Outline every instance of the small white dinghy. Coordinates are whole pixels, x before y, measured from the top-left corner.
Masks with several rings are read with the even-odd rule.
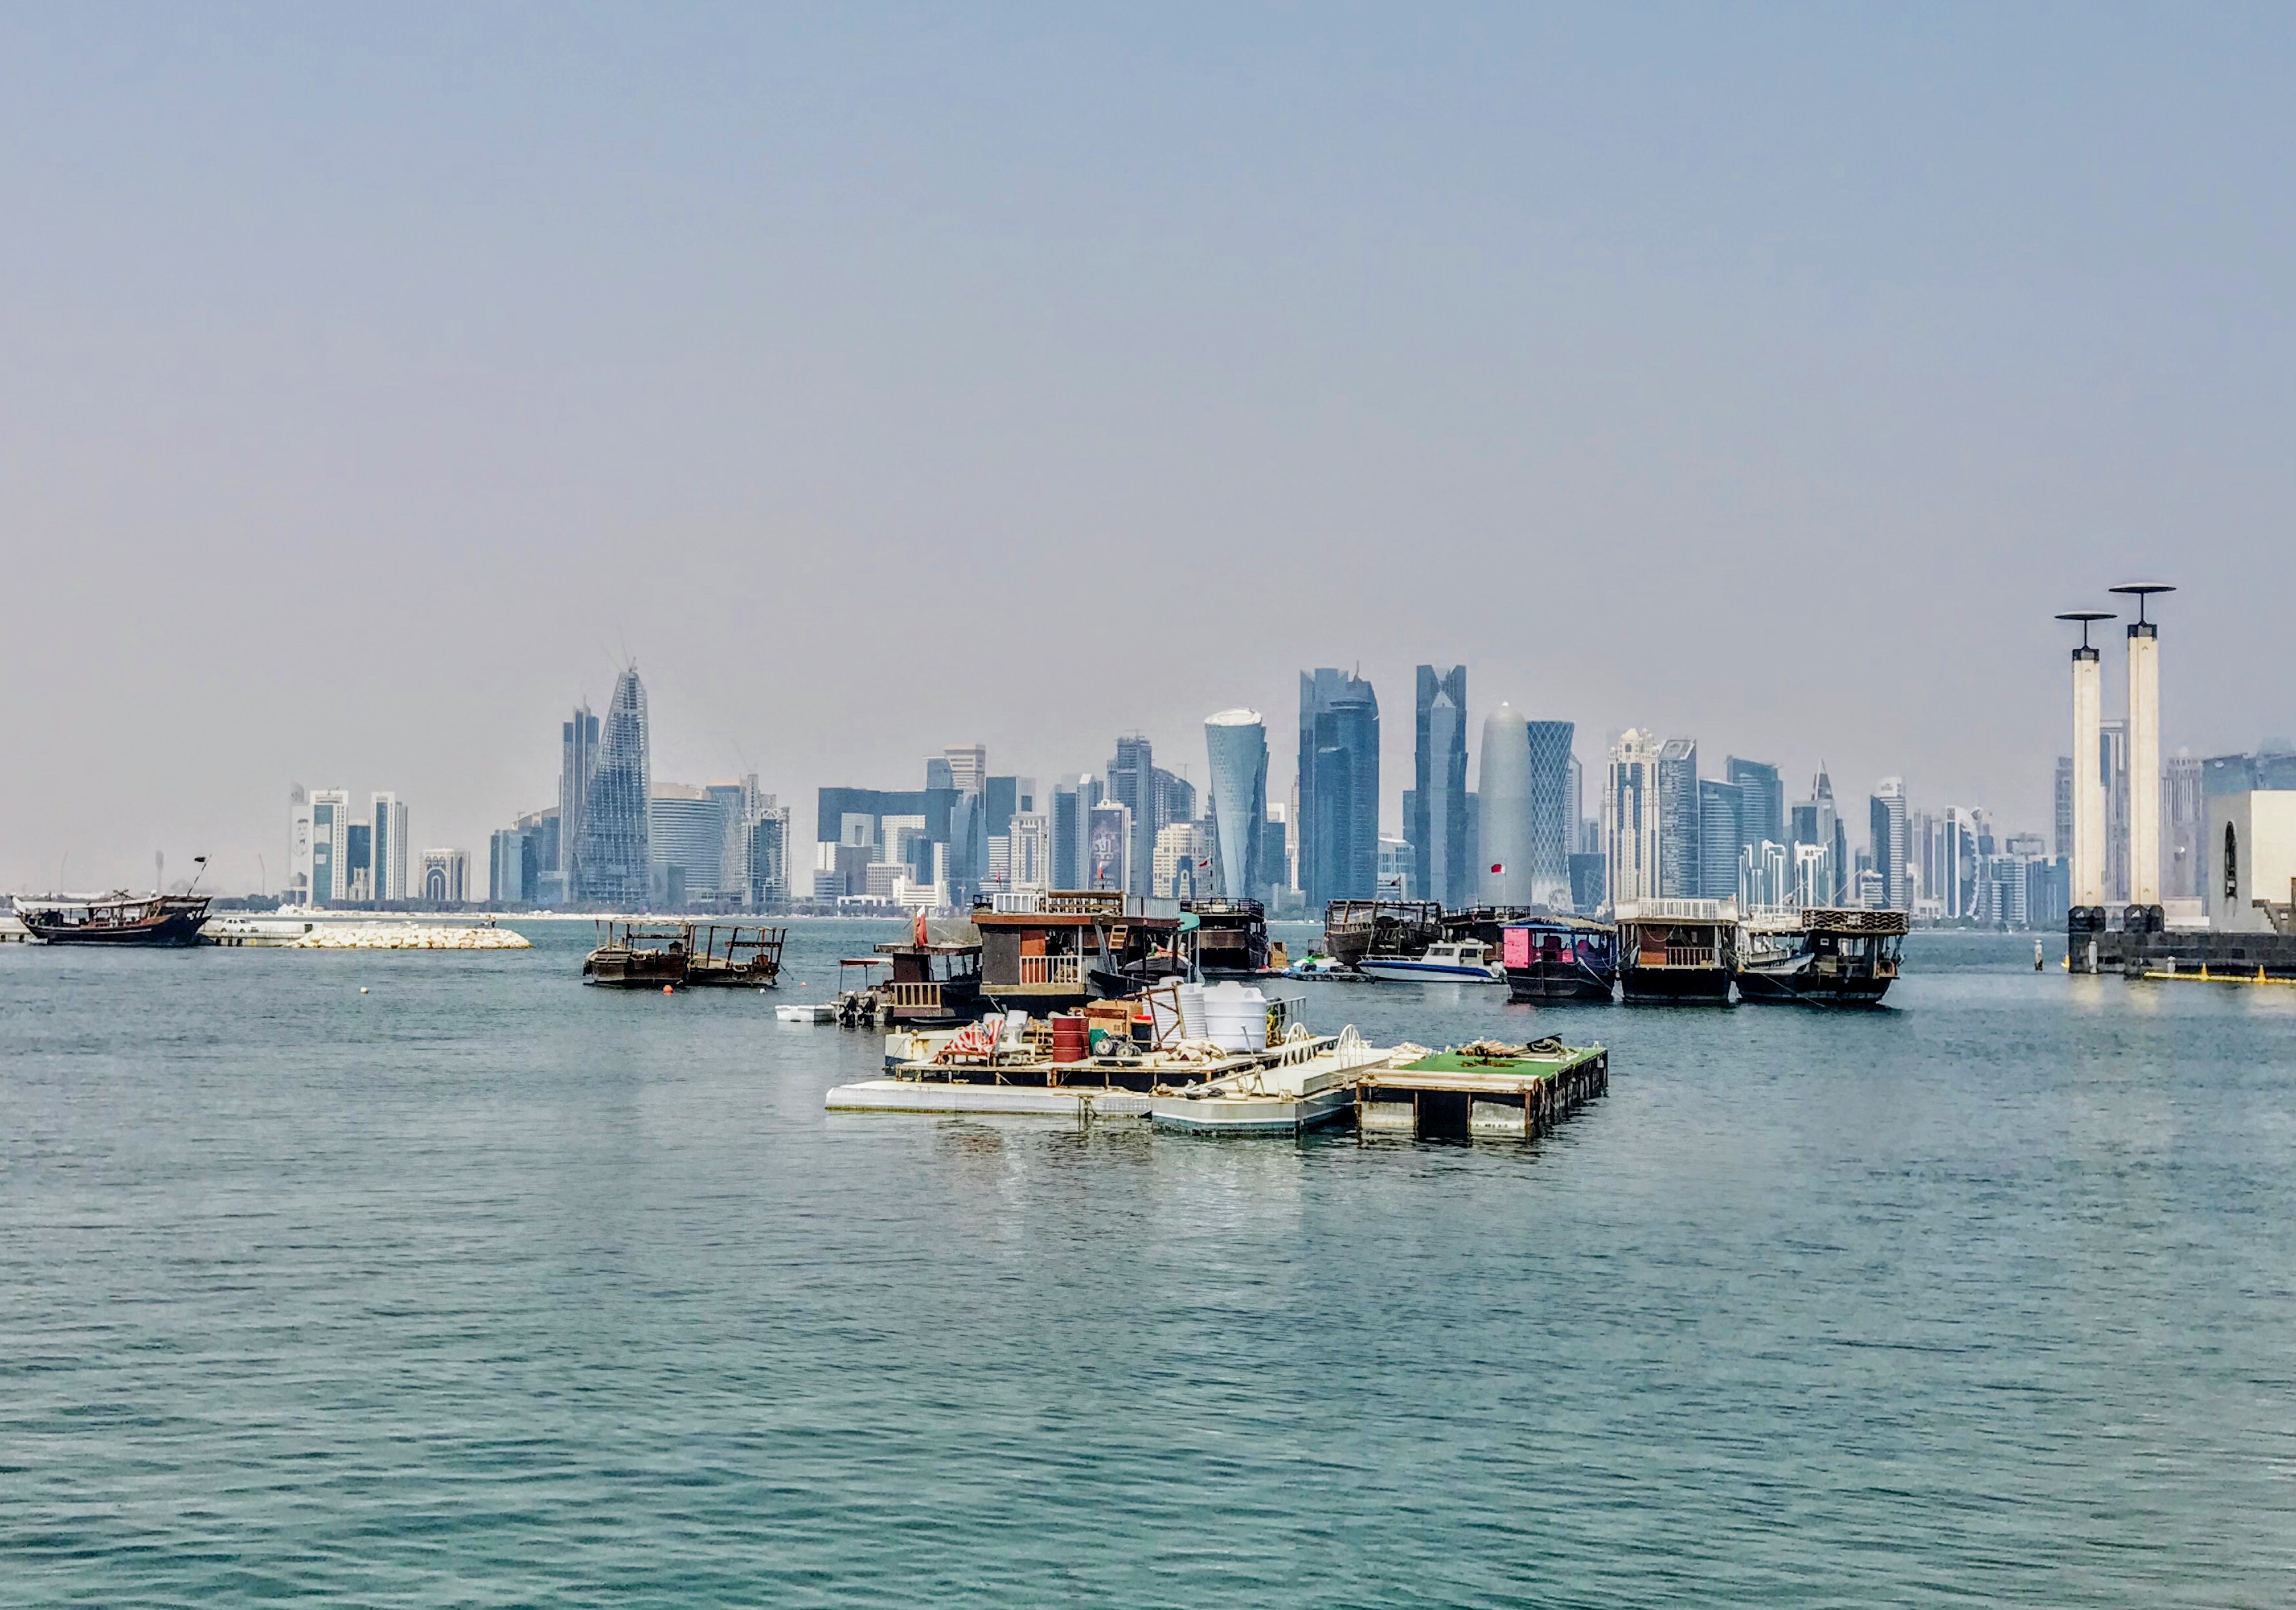
[[[832,1004],[782,1004],[775,1006],[775,1017],[783,1023],[834,1023],[837,1007]]]

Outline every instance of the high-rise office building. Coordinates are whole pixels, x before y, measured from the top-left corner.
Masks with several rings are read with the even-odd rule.
[[[1603,809],[1606,898],[1612,907],[1654,898],[1660,894],[1660,745],[1652,734],[1630,728],[1611,748]]]
[[[1271,906],[1286,903],[1287,897],[1294,891],[1287,804],[1272,801],[1267,807],[1262,826],[1262,856],[1259,883],[1267,891]]]
[[[562,768],[559,787],[560,855],[554,869],[559,875],[565,898],[572,898],[581,887],[578,866],[582,849],[586,805],[598,756],[599,719],[585,704],[575,707],[569,720],[562,723]]]
[[[2196,899],[2202,896],[2202,869],[2204,860],[2200,842],[2207,821],[2202,761],[2188,750],[2180,748],[2164,762],[2161,787],[2162,859],[2161,882],[2163,899]]]
[[[950,785],[963,791],[983,792],[987,782],[987,752],[984,745],[945,747],[943,757],[950,770]]]
[[[1205,892],[1266,900],[1269,893],[1263,864],[1263,842],[1267,812],[1267,783],[1268,756],[1264,721],[1258,711],[1236,708],[1213,714],[1205,722],[1211,814],[1216,842],[1217,878],[1207,884]]]
[[[1907,823],[1906,794],[1902,777],[1882,778],[1869,801],[1869,849],[1873,867],[1882,875],[1886,909],[1910,910],[1906,875],[1907,856]]]
[[[314,861],[313,846],[313,812],[309,792],[299,783],[290,785],[290,845],[285,880],[282,893],[285,905],[302,906],[311,904],[311,879]]]
[[[1091,813],[1103,800],[1102,782],[1090,774],[1080,774],[1056,784],[1051,801],[1050,823],[1052,888],[1079,891],[1090,886],[1091,856]]]
[[[1810,800],[1793,805],[1789,833],[1795,853],[1796,903],[1806,908],[1835,906],[1847,898],[1849,872],[1845,828],[1838,817],[1828,773],[1822,768],[1814,778]]]
[[[1739,852],[1742,863],[1751,850],[1751,866],[1763,866],[1761,847],[1764,843],[1788,844],[1786,795],[1779,767],[1731,755],[1726,758],[1725,778],[1741,790],[1741,835]],[[1763,903],[1784,903],[1783,892],[1776,900]]]
[[[1377,894],[1380,788],[1379,711],[1370,682],[1327,667],[1300,674],[1298,827],[1300,834],[1300,858],[1306,900],[1312,910],[1334,899],[1370,899]]]
[[[1726,900],[1737,896],[1740,869],[1744,861],[1742,822],[1746,792],[1740,784],[1712,779],[1697,779],[1695,786],[1698,814],[1698,883],[1693,893],[1700,898]]]
[[[2054,784],[2054,821],[2053,850],[2057,858],[2070,860],[2072,853],[2073,804],[2074,783],[2073,762],[2071,757],[2057,757]]]
[[[1008,847],[1007,887],[1015,892],[1041,892],[1053,887],[1053,838],[1051,817],[1034,810],[1016,813],[1009,819],[1006,837]]]
[[[791,860],[791,807],[779,804],[773,794],[763,794],[746,829],[750,902],[753,908],[765,909],[783,905],[797,894]]]
[[[581,846],[577,866],[580,900],[605,909],[638,910],[649,904],[652,892],[649,806],[652,793],[648,711],[644,686],[633,665],[621,674],[602,725],[595,759],[581,812]]]
[[[1659,751],[1656,765],[1657,800],[1660,823],[1658,894],[1662,898],[1698,898],[1702,886],[1696,740],[1677,738],[1667,740]]]
[[[1157,780],[1151,741],[1143,734],[1120,735],[1106,772],[1105,797],[1128,809],[1133,837],[1126,851],[1127,882],[1120,886],[1136,894],[1146,894],[1152,867],[1152,852],[1158,814]],[[1095,855],[1095,863],[1105,859]]]
[[[1480,769],[1476,796],[1480,807],[1479,845],[1479,892],[1481,904],[1504,907],[1524,907],[1537,902],[1533,758],[1528,722],[1505,701],[1488,712],[1480,735]]]
[[[1757,843],[1766,841],[1785,843],[1787,825],[1784,790],[1778,766],[1731,756],[1726,759],[1725,778],[1742,790],[1742,829],[1747,841]]]
[[[1454,908],[1470,904],[1477,879],[1468,855],[1466,807],[1468,765],[1466,734],[1466,669],[1463,664],[1442,669],[1423,663],[1416,671],[1414,786],[1405,827],[1412,849],[1413,886],[1421,898],[1432,899]]]
[[[370,904],[373,901],[373,833],[372,825],[353,821],[348,830],[345,884],[348,904]]]
[[[1157,835],[1151,893],[1159,898],[1193,899],[1214,892],[1213,884],[1218,875],[1210,835],[1195,822],[1175,822],[1167,825]]]
[[[405,901],[408,897],[408,808],[393,792],[378,792],[371,794],[373,885],[374,900],[381,904]]]
[[[667,782],[654,784],[648,801],[648,841],[652,899],[656,905],[712,904],[726,891],[725,875],[728,841],[737,830],[740,809],[739,787],[727,790],[734,799],[705,787]],[[740,874],[741,883],[746,883],[745,867]],[[730,892],[742,892],[739,883]]]
[[[1526,731],[1529,764],[1528,864],[1530,902],[1557,911],[1570,910],[1572,899],[1569,860],[1574,827],[1572,795],[1574,723],[1551,720],[1527,722]]]
[[[2109,905],[2120,906],[2129,901],[2129,760],[2128,725],[2125,718],[2101,721],[2100,774],[2103,788],[2105,864],[2104,868],[2105,899]]]
[[[309,904],[322,908],[343,904],[348,900],[348,839],[351,824],[348,790],[315,790],[310,796],[311,825],[311,860]]]
[[[532,855],[530,839],[525,831],[515,827],[495,831],[490,836],[488,850],[488,905],[499,908],[526,902],[532,898],[527,881],[527,869]]]
[[[1132,880],[1131,855],[1136,838],[1132,809],[1119,801],[1109,800],[1092,807],[1089,817],[1088,850],[1083,888],[1119,891],[1130,890]]]

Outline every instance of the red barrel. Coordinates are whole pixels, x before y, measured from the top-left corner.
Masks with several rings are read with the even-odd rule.
[[[1088,1047],[1086,1020],[1079,1014],[1055,1014],[1051,1017],[1054,1061],[1061,1063],[1080,1062],[1086,1058]]]

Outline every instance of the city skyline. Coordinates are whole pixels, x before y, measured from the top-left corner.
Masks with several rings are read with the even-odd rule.
[[[0,22],[0,182],[17,225],[0,276],[11,601],[28,645],[88,620],[139,623],[63,686],[0,711],[0,883],[127,882],[202,852],[227,887],[254,887],[286,783],[330,778],[402,791],[424,842],[480,847],[554,763],[531,713],[580,691],[602,709],[619,659],[641,658],[660,696],[657,768],[679,778],[748,775],[790,797],[826,776],[887,776],[961,733],[1044,773],[1098,763],[1116,730],[1179,752],[1207,711],[1281,708],[1297,666],[1357,663],[1390,698],[1381,761],[1387,823],[1414,760],[1401,704],[1417,662],[1469,663],[1477,694],[1599,738],[1646,721],[1732,752],[2044,822],[2061,721],[2047,611],[2071,606],[2063,576],[2179,571],[2163,748],[2226,754],[2296,724],[2249,661],[2296,581],[2284,450],[2291,429],[2288,29],[2214,13],[2067,29],[2043,14],[1588,16],[1563,43],[1531,13],[1412,31],[1375,17],[1234,16],[1176,53],[1151,19],[950,17],[924,43],[793,15],[594,19],[538,62],[518,17],[269,19],[258,7],[123,54],[105,17],[57,10]],[[1165,651],[1134,687],[1050,675],[1024,622],[1060,611],[1086,580],[1111,582]],[[1726,674],[1684,678],[1644,645],[1739,645]],[[1810,641],[1873,656],[1857,677],[1808,675]],[[911,653],[965,674],[905,676]]]

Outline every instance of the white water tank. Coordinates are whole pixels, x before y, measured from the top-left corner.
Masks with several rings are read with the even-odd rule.
[[[1203,989],[1201,1001],[1207,1038],[1221,1048],[1233,1051],[1257,1051],[1266,1049],[1267,1004],[1262,990],[1231,981]]]

